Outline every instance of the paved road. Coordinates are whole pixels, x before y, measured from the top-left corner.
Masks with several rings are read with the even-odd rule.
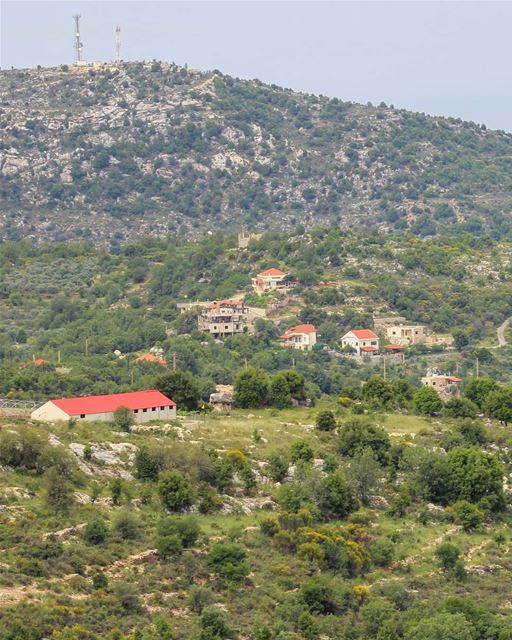
[[[505,332],[507,328],[511,325],[512,321],[512,317],[509,317],[497,328],[498,347],[507,346],[507,341],[505,337]]]

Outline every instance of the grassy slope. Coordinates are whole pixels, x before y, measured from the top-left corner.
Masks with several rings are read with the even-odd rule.
[[[87,521],[99,514],[112,521],[120,509],[129,509],[137,514],[143,531],[138,540],[113,542],[105,547],[92,547],[81,540],[80,534],[65,536],[65,547],[75,549],[82,562],[85,576],[90,575],[92,566],[104,566],[112,586],[119,580],[137,583],[144,608],[136,614],[123,615],[111,622],[126,632],[141,624],[147,625],[152,616],[160,612],[171,615],[177,638],[188,638],[195,632],[197,617],[188,607],[189,582],[186,574],[191,571],[196,583],[210,582],[215,591],[215,599],[226,611],[233,627],[244,634],[259,620],[281,615],[282,608],[302,582],[316,571],[312,565],[278,549],[263,538],[257,526],[265,512],[255,510],[248,514],[214,515],[200,516],[203,534],[196,548],[176,561],[159,563],[153,555],[153,530],[161,511],[157,498],[148,506],[137,501],[117,507],[111,506],[106,487],[98,504],[77,506],[70,515],[62,518],[49,513],[41,503],[41,480],[4,469],[0,470],[0,482],[4,493],[0,524],[4,539],[0,577],[0,608],[16,606],[20,612],[27,603],[42,603],[48,606],[78,607],[84,612],[75,614],[87,625],[87,611],[97,601],[88,577],[62,572],[58,564],[48,577],[32,578],[19,572],[16,568],[27,540],[40,541],[44,534]],[[413,514],[401,520],[391,519],[380,510],[372,510],[372,517],[381,532],[395,541],[395,563],[389,567],[374,570],[362,578],[349,580],[335,579],[339,587],[365,585],[374,593],[384,592],[395,583],[403,586],[427,605],[437,605],[448,594],[470,594],[493,611],[508,610],[512,577],[507,551],[492,540],[499,529],[509,539],[511,532],[505,525],[496,524],[469,535],[452,524],[433,521],[427,525],[421,525]],[[266,410],[253,412],[235,411],[232,415],[183,418],[176,432],[192,447],[204,444],[221,449],[240,448],[247,452],[254,466],[272,451],[286,449],[297,439],[309,440],[318,456],[334,450],[333,436],[312,431],[316,410],[292,409],[280,412]],[[197,569],[207,543],[226,538],[244,543],[252,572],[248,583],[234,593],[218,588],[212,577]],[[72,442],[107,444],[124,442],[135,444],[175,441],[176,434],[154,435],[113,433],[107,425],[78,425],[73,428],[61,425],[39,427],[41,434],[50,435],[66,445]],[[395,442],[415,437],[420,441],[426,441],[446,426],[412,416],[381,416],[378,421],[386,428]],[[470,577],[466,583],[450,583],[440,573],[432,553],[441,540],[450,540],[462,548]],[[259,486],[258,496],[264,500],[276,492],[272,484]],[[4,487],[18,487],[30,493],[30,497],[14,497]],[[4,422],[1,429],[17,429],[23,422]],[[256,428],[263,440],[257,444],[252,438]],[[81,492],[89,492],[91,478],[87,478]],[[137,496],[139,483],[132,480],[133,493]],[[322,621],[328,635],[331,623]],[[97,477],[104,488],[107,481]],[[239,497],[240,504],[249,502]]]

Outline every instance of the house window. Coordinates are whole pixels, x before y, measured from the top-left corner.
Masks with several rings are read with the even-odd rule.
[[[134,413],[137,414],[139,410],[137,408],[136,410],[135,408]]]
[[[143,412],[147,412],[147,408],[145,408],[144,407]]]
[[[83,419],[85,418],[85,414],[80,414],[80,418]]]
[[[158,409],[155,407],[154,407],[150,410],[155,411]]]
[[[166,407],[162,406],[160,408],[161,411],[165,410],[165,408]]]

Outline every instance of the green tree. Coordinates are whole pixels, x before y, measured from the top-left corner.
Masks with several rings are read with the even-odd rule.
[[[246,553],[242,545],[235,543],[226,542],[228,543],[216,543],[211,549],[208,555],[207,564],[214,572],[218,574],[222,582],[229,586],[238,586],[244,582],[249,572],[249,567],[246,560]]]
[[[259,369],[251,368],[242,369],[236,377],[234,388],[236,405],[242,408],[257,408],[262,406],[267,402],[269,390],[268,378],[265,372]]]
[[[391,384],[379,376],[373,376],[363,385],[362,394],[364,399],[374,406],[385,408],[390,408],[397,402]]]
[[[424,386],[415,391],[413,395],[413,407],[415,412],[422,415],[427,415],[431,416],[437,414],[442,410],[443,404],[437,392],[429,386]]]
[[[317,413],[316,424],[316,428],[320,431],[332,431],[337,428],[337,423],[333,412],[329,410],[324,410]]]
[[[146,445],[142,445],[137,449],[134,460],[134,475],[137,479],[153,481],[157,480],[159,471],[157,461],[151,453]]]
[[[320,481],[316,491],[316,498],[318,507],[323,518],[328,519],[342,519],[357,508],[358,502],[356,498],[352,487],[347,480],[345,475],[341,470],[337,470]]]
[[[476,631],[473,625],[460,613],[453,614],[441,612],[434,615],[428,618],[423,618],[408,631],[405,633],[404,640],[475,640],[476,636]]]
[[[175,470],[161,473],[158,484],[158,492],[164,508],[173,511],[181,511],[190,506],[194,503],[195,496],[192,484],[189,479],[179,471]]]
[[[349,470],[349,477],[355,487],[357,495],[363,505],[368,505],[371,492],[376,488],[378,481],[383,477],[383,471],[372,449],[366,448],[354,456],[351,462]]]
[[[312,448],[306,441],[302,440],[298,440],[293,442],[290,449],[290,458],[293,463],[297,463],[299,461],[307,462],[311,462],[314,457],[314,453]]]
[[[170,516],[161,520],[158,525],[157,530],[156,545],[160,555],[164,557],[178,553],[184,548],[188,548],[194,545],[200,534],[200,527],[196,517],[190,516]]]
[[[110,483],[110,487],[112,502],[115,506],[119,505],[122,492],[123,488],[123,481],[119,478],[114,478]]]
[[[455,348],[459,351],[463,350],[463,349],[469,345],[469,338],[466,332],[462,330],[456,330],[453,332],[454,344]]]
[[[274,453],[269,457],[266,469],[267,475],[275,482],[282,482],[286,476],[288,471],[289,465],[288,459],[282,454]]]
[[[482,511],[475,505],[466,500],[462,500],[454,503],[450,508],[450,510],[454,517],[455,521],[463,527],[464,531],[468,532],[478,528],[483,521],[484,515]]]
[[[371,449],[380,465],[387,465],[389,461],[389,455],[391,447],[391,443],[388,435],[384,429],[373,424],[364,418],[354,417],[349,420],[341,427],[338,442],[338,451],[343,455],[352,457],[360,453],[365,449]]]
[[[199,640],[226,640],[232,637],[232,632],[227,622],[226,615],[218,608],[213,607],[204,610],[201,615],[200,620],[200,629]]]
[[[489,392],[485,401],[484,409],[488,416],[499,421],[506,426],[512,419],[512,387],[508,387]]]
[[[86,541],[90,544],[97,545],[103,543],[106,539],[108,535],[108,527],[102,519],[95,519],[87,524],[84,533],[84,537]]]
[[[113,412],[113,418],[115,426],[123,430],[128,432],[133,424],[134,420],[133,412],[129,408],[125,406],[120,406]]]
[[[492,392],[498,390],[498,385],[493,379],[484,377],[482,378],[470,378],[467,383],[464,390],[464,396],[476,404],[480,410],[483,410],[488,396]]]
[[[448,472],[448,491],[452,500],[466,500],[473,503],[481,503],[491,510],[496,511],[504,508],[503,479],[504,470],[502,465],[494,455],[486,453],[474,448],[458,447],[450,451],[446,457],[446,461]]]
[[[289,384],[287,378],[284,373],[278,373],[271,378],[270,383],[270,401],[272,405],[277,408],[282,409],[292,406],[292,397]]]
[[[158,375],[154,384],[158,390],[176,403],[178,408],[187,411],[194,411],[198,409],[201,396],[199,384],[189,372],[177,370],[178,371],[171,371]]]
[[[435,554],[441,564],[442,568],[446,571],[454,568],[458,560],[460,555],[460,551],[458,547],[451,543],[447,542],[442,542],[435,550]]]
[[[45,500],[46,504],[49,508],[58,512],[64,513],[68,512],[74,503],[73,492],[68,480],[55,467],[51,467],[45,474],[46,490]]]
[[[472,402],[469,398],[463,397],[454,397],[449,399],[444,406],[443,412],[446,416],[454,418],[475,418],[478,412],[478,408],[476,404]]]

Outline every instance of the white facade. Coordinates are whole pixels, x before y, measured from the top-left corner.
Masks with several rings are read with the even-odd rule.
[[[317,336],[315,330],[302,331],[294,329],[290,329],[281,337],[283,341],[283,346],[291,347],[300,350],[311,350],[317,341]]]
[[[52,422],[74,418],[78,420],[82,420],[94,422],[112,422],[114,419],[114,412],[102,413],[94,413],[70,415],[55,405],[52,401],[49,401],[31,413],[31,419],[46,422]],[[176,406],[159,406],[149,408],[132,410],[133,418],[133,423],[143,423],[158,420],[171,420],[176,418]]]
[[[365,354],[364,347],[369,348],[374,352],[379,348],[379,337],[371,331],[367,330],[357,330],[353,331],[350,331],[341,338],[342,349],[348,346],[355,350],[356,355],[360,355]]]

